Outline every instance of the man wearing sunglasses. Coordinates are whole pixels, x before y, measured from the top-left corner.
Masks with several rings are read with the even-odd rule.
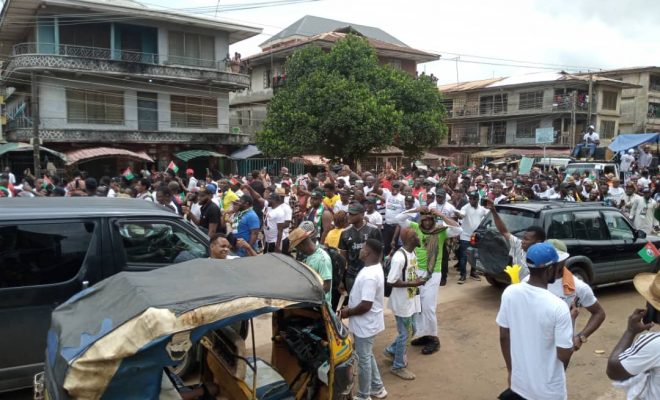
[[[538,243],[529,247],[526,256],[530,274],[527,282],[511,285],[503,292],[500,309],[496,320],[500,328],[500,344],[509,375],[509,388],[500,395],[499,399],[556,400],[567,399],[565,370],[569,363],[573,350],[573,323],[571,313],[567,304],[547,290],[548,284],[554,283],[559,258],[556,249],[549,243]]]

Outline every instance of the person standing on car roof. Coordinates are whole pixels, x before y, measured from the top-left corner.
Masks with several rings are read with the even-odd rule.
[[[587,339],[599,328],[606,318],[605,312],[595,296],[591,287],[580,279],[575,277],[565,265],[566,260],[570,257],[564,242],[557,239],[549,239],[545,242],[552,244],[558,255],[557,267],[555,277],[555,282],[548,285],[548,290],[553,294],[565,302],[569,307],[574,306],[578,308],[584,306],[591,315],[584,329],[574,334],[573,339],[574,347],[574,351],[578,351],[583,344],[587,343]],[[524,281],[529,281],[529,276],[524,279]]]
[[[538,226],[531,226],[525,229],[522,239],[509,232],[504,222],[499,215],[493,202],[488,200],[485,207],[490,210],[494,223],[499,232],[504,238],[508,242],[510,250],[509,254],[512,259],[512,265],[518,265],[521,267],[520,272],[520,280],[529,274],[527,263],[527,251],[529,247],[535,244],[544,242],[546,239],[546,234],[542,227]]]

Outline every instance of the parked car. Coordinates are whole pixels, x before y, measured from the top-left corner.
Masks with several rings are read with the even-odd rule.
[[[34,374],[43,370],[44,350],[53,309],[81,290],[121,271],[145,271],[196,258],[208,257],[209,238],[192,224],[161,206],[143,200],[71,197],[67,198],[25,198],[5,199],[1,201],[0,228],[0,336],[0,392],[31,386]]]
[[[647,235],[642,231],[636,230],[628,219],[618,209],[595,202],[538,201],[534,202],[515,203],[495,206],[498,212],[511,234],[521,237],[527,227],[534,225],[544,227],[548,239],[559,239],[565,242],[571,256],[566,262],[566,266],[579,278],[593,286],[629,280],[641,272],[653,272],[658,270],[660,259],[648,264],[637,254],[648,241],[660,247],[660,237]],[[509,276],[503,272],[504,267],[511,264],[511,260],[508,256],[508,245],[495,226],[491,215],[487,214],[472,236],[469,257],[492,285],[503,286],[510,282]]]
[[[619,165],[611,162],[604,162],[595,161],[591,162],[577,162],[568,164],[565,168],[565,177],[564,182],[570,176],[571,176],[576,172],[582,176],[586,173],[587,175],[598,179],[607,174],[612,174],[616,177],[619,177]]]

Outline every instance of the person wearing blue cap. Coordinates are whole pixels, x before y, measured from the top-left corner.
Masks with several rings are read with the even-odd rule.
[[[567,304],[547,290],[548,284],[554,282],[559,257],[554,247],[548,243],[538,243],[529,247],[526,255],[530,276],[527,282],[509,285],[502,295],[501,304],[496,320],[500,328],[500,345],[509,375],[509,388],[498,397],[503,400],[517,399],[552,400],[567,400],[565,369],[568,365],[573,352],[573,318]]]

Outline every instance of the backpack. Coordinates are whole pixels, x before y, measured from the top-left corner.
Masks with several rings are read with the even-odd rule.
[[[332,265],[332,290],[334,291],[338,290],[340,283],[343,282],[344,277],[344,273],[346,269],[346,262],[345,258],[341,255],[337,249],[329,246],[323,246],[323,248],[327,253],[330,257]]]
[[[384,270],[384,282],[385,286],[384,293],[385,297],[390,297],[393,288],[392,284],[388,283],[387,279],[391,268],[391,262],[394,255],[388,258],[383,268]],[[405,282],[406,271],[408,264],[408,260],[405,251],[400,249],[396,251],[401,251],[404,257],[405,262],[402,271],[402,278]]]

